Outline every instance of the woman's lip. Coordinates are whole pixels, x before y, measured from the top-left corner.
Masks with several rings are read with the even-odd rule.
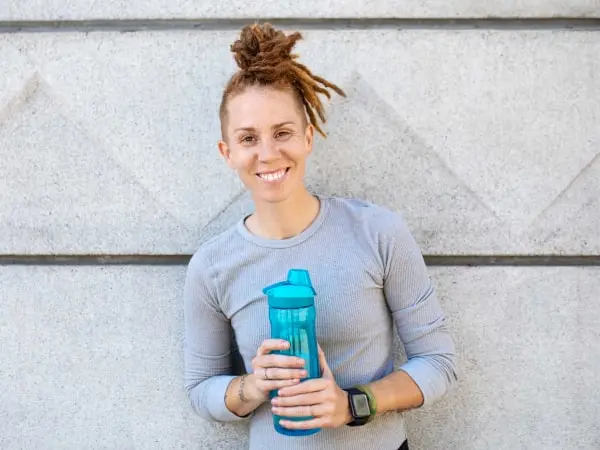
[[[280,169],[276,171],[262,172],[257,173],[256,176],[262,181],[266,183],[272,184],[276,184],[282,182],[286,177],[289,171],[289,167],[287,168]]]
[[[263,175],[276,173],[282,170],[287,170],[290,168],[288,167],[284,167],[273,170],[257,172],[256,175]]]

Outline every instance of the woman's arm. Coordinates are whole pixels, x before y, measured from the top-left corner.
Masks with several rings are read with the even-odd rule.
[[[185,389],[194,411],[207,420],[222,421],[237,421],[249,417],[254,410],[267,401],[271,390],[296,385],[306,375],[303,366],[303,361],[297,358],[285,355],[271,354],[274,350],[286,350],[290,343],[277,339],[264,339],[252,361],[252,372],[238,377],[232,375],[231,344],[231,334],[230,323],[219,307],[214,281],[209,267],[201,253],[197,252],[189,262],[184,288],[184,311],[185,333],[184,359],[185,367]]]
[[[421,389],[405,371],[396,371],[381,379],[370,384],[369,387],[376,400],[377,410],[377,415],[392,411],[402,411],[417,408],[423,405],[424,399]]]
[[[244,374],[244,375],[234,378],[228,387],[225,396],[225,403],[228,409],[238,416],[243,417],[247,416],[265,402],[268,398],[252,387],[256,385],[255,374]]]
[[[418,245],[403,220],[395,214],[389,214],[380,237],[380,250],[384,266],[384,293],[407,357],[407,361],[401,365],[400,370],[370,384],[371,389],[377,401],[378,412],[393,410],[405,410],[435,403],[443,397],[457,380],[456,354],[453,340],[448,328],[448,323],[428,274],[427,268]]]
[[[232,375],[231,354],[231,332],[229,322],[218,306],[216,292],[210,269],[201,253],[197,252],[189,262],[183,292],[184,307],[185,340],[184,345],[185,389],[194,411],[206,420],[221,421],[234,421],[244,419],[253,410],[254,402],[249,401],[245,407],[235,404],[233,410],[229,408],[226,402],[226,393],[230,393],[239,386],[239,378]],[[230,400],[234,397],[229,395]]]
[[[453,340],[448,330],[447,320],[429,278],[423,257],[411,233],[398,215],[386,211],[373,221],[377,226],[373,243],[379,253],[383,265],[384,277],[383,288],[386,299],[408,359],[398,370],[365,386],[371,391],[375,399],[377,415],[390,411],[402,411],[432,404],[441,399],[457,380],[456,355]],[[323,354],[320,361],[325,370],[322,378],[305,381],[301,385],[280,389],[277,397],[272,400],[274,413],[290,417],[314,416],[316,418],[306,421],[281,421],[282,426],[292,429],[308,429],[320,427],[336,427],[344,425],[352,421],[347,394],[335,382]]]

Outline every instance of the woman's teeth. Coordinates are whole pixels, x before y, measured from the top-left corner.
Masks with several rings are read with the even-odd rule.
[[[288,169],[282,169],[275,172],[263,173],[259,173],[257,176],[263,180],[273,182],[271,181],[276,181],[282,178],[285,174],[287,170]]]

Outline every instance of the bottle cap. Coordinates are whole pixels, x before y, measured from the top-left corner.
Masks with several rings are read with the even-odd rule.
[[[287,280],[273,284],[264,288],[263,293],[268,296],[268,302],[270,307],[282,309],[289,308],[293,309],[313,306],[316,293],[312,285],[309,272],[303,269],[292,269],[288,271]]]

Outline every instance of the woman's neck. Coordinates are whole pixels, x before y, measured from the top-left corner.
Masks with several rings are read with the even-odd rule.
[[[308,228],[318,215],[320,208],[320,203],[319,199],[312,195],[304,188],[293,194],[287,199],[281,202],[276,203],[260,202],[255,203],[256,212],[246,220],[246,227],[254,234],[269,239],[285,239],[293,237],[301,233]]]

